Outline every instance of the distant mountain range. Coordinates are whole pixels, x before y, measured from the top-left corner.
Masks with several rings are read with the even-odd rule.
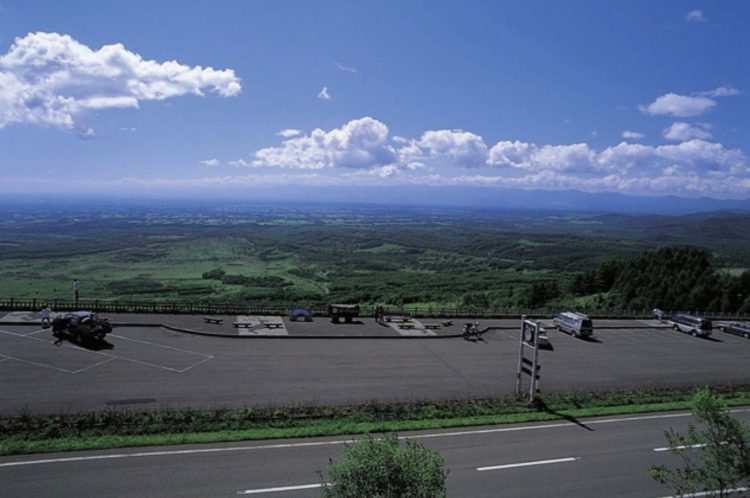
[[[261,202],[282,206],[312,204],[338,204],[370,206],[455,208],[485,210],[609,213],[674,215],[720,211],[750,213],[750,198],[741,200],[726,200],[703,197],[690,198],[675,196],[632,196],[615,193],[593,193],[569,190],[563,191],[508,189],[492,187],[438,187],[416,186],[382,187],[309,187],[300,185],[234,190],[223,192],[207,190],[199,194],[182,192],[168,194],[144,193],[139,196],[125,195],[100,198],[99,206],[104,209],[108,204],[141,200],[147,203],[156,202],[167,206],[171,201],[181,202],[188,201],[221,203],[230,202]],[[38,196],[13,194],[5,195],[0,204],[12,203],[33,204],[54,202],[58,200],[72,200],[72,194],[63,194],[58,197],[48,195]]]
[[[644,213],[675,215],[714,211],[750,211],[750,198],[742,200],[725,200],[702,197],[689,198],[674,196],[657,197],[631,196],[614,193],[592,193],[576,191],[555,191],[489,188],[435,187],[382,187],[320,188],[284,187],[284,197],[290,200],[318,202],[333,202],[448,207],[459,207],[485,209],[606,212],[611,213]],[[278,192],[261,192],[246,197],[246,199],[271,200],[279,201]]]

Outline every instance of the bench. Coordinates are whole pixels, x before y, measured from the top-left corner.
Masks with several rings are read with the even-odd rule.
[[[220,325],[223,323],[223,319],[219,318],[211,317],[203,317],[204,322],[208,324],[215,324]]]
[[[441,322],[444,327],[448,327],[452,325],[453,325],[453,320],[447,320],[442,322]]]
[[[411,323],[403,323],[399,325],[400,330],[401,329],[414,329],[415,327],[415,325]]]
[[[423,327],[426,329],[439,329],[441,326],[441,324],[437,323],[423,323]]]
[[[262,325],[266,328],[280,328],[284,325],[281,323],[275,322],[271,322],[269,323],[265,323]]]
[[[253,324],[248,322],[233,322],[234,329],[235,328],[252,328],[253,326]]]

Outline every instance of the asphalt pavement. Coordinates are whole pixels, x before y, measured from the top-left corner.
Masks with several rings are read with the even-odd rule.
[[[278,405],[292,403],[342,404],[382,401],[481,398],[508,394],[514,390],[518,357],[518,321],[480,321],[480,327],[493,327],[478,341],[467,341],[459,337],[418,337],[408,341],[396,337],[360,338],[296,339],[292,326],[287,337],[218,337],[187,334],[164,328],[140,325],[116,328],[103,343],[83,347],[67,342],[57,343],[51,332],[31,325],[0,325],[0,416],[12,416],[24,413],[65,413],[106,409],[213,408]],[[553,349],[540,351],[542,392],[580,391],[641,387],[685,387],[709,384],[747,384],[749,380],[750,340],[717,331],[708,339],[697,338],[662,327],[657,322],[621,321],[598,321],[594,340],[585,341],[554,330],[548,332]],[[320,331],[354,329],[361,325],[341,326],[315,320]],[[367,324],[397,337],[399,333],[387,327]],[[192,317],[194,322],[202,323],[201,317]]]
[[[648,474],[649,467],[657,464],[676,465],[679,461],[665,450],[664,431],[672,427],[683,433],[692,418],[685,412],[662,413],[592,418],[576,420],[403,433],[400,437],[413,439],[442,455],[449,473],[447,480],[448,495],[456,497],[495,498],[537,498],[543,496],[586,498],[614,497],[643,498],[672,496],[671,489],[654,481]],[[0,480],[3,484],[3,496],[46,498],[110,496],[139,498],[145,496],[174,497],[230,497],[234,496],[311,497],[319,495],[329,459],[340,457],[342,446],[351,438],[311,438],[302,439],[146,448],[7,457],[0,458]],[[738,408],[734,413],[748,424],[750,408]]]

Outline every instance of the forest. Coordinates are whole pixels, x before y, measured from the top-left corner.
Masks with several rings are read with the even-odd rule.
[[[750,215],[739,213],[707,213],[683,216],[634,216],[617,214],[528,211],[445,210],[420,208],[335,205],[254,205],[238,203],[202,203],[168,204],[127,202],[81,203],[0,203],[0,297],[49,299],[69,297],[73,278],[81,280],[81,296],[88,299],[265,304],[283,306],[318,305],[332,302],[437,307],[527,308],[573,306],[581,308],[680,308],[733,311],[745,308],[749,289],[742,269],[750,265]]]

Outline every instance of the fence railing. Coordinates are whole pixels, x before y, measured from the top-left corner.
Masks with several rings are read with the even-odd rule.
[[[38,311],[46,305],[55,311],[85,310],[108,313],[169,314],[240,315],[257,315],[284,316],[289,314],[294,307],[261,305],[242,303],[186,302],[149,301],[82,300],[51,298],[21,298],[0,298],[0,311]],[[558,308],[466,308],[389,306],[384,308],[387,315],[407,315],[417,318],[515,318],[526,315],[532,318],[549,318],[565,310]],[[576,310],[586,313],[592,318],[652,318],[651,310],[593,309],[580,309]],[[698,310],[664,310],[666,316],[676,313],[685,313],[713,319],[743,320],[750,319],[750,315],[735,313],[705,312]],[[328,311],[326,305],[307,306],[315,316],[328,316]],[[374,316],[374,307],[360,306],[360,316],[369,317]]]

